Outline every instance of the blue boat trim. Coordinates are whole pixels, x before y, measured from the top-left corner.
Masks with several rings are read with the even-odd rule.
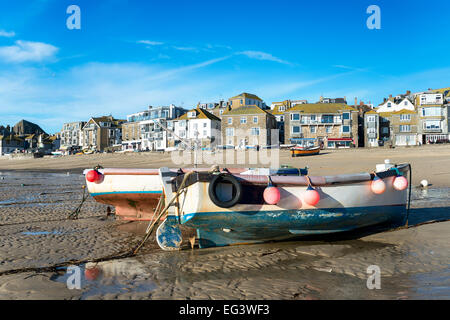
[[[217,246],[222,246],[246,243],[258,243],[267,241],[289,239],[297,236],[314,235],[324,235],[355,230],[361,228],[375,226],[381,224],[387,224],[393,227],[397,227],[404,224],[406,216],[406,208],[404,204],[399,205],[371,206],[344,208],[326,208],[283,210],[246,211],[202,212],[186,214],[180,217],[180,222],[185,225],[196,229],[201,248]]]
[[[111,192],[95,193],[91,193],[91,194],[93,197],[97,196],[113,194],[161,194],[163,193],[162,190],[160,191],[123,191]]]

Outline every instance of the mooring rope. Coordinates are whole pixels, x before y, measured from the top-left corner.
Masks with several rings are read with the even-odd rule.
[[[179,195],[184,191],[186,182],[188,178],[193,172],[188,172],[184,177],[181,184],[172,200],[162,209],[162,204],[164,200],[160,198],[160,201],[155,211],[154,217],[157,216],[154,220],[150,222],[143,240],[135,248],[126,250],[99,258],[91,258],[76,260],[71,260],[52,265],[53,266],[39,267],[34,267],[15,269],[3,271],[0,271],[0,276],[4,275],[28,272],[56,272],[58,269],[72,265],[78,265],[88,263],[95,263],[127,258],[135,256],[149,238],[157,225],[159,224],[160,220],[170,207],[174,204],[175,200],[178,202]],[[160,212],[156,210],[161,210]]]

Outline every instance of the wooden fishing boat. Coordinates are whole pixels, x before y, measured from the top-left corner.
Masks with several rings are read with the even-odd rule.
[[[84,170],[88,190],[92,197],[98,202],[110,205],[115,207],[115,214],[120,218],[126,220],[140,220],[144,221],[151,220],[154,216],[159,200],[163,195],[163,190],[161,180],[158,169],[135,169],[113,168],[97,168]],[[179,175],[195,170],[201,172],[205,172],[211,169],[207,168],[187,168],[183,169],[172,169],[170,171]],[[305,169],[280,169],[268,171],[267,173],[278,174],[289,174],[289,172],[299,174]],[[230,172],[238,174],[250,170],[246,168],[237,168],[228,170]]]
[[[320,153],[320,148],[319,146],[313,147],[308,147],[296,146],[290,149],[291,155],[293,157],[303,156],[316,155]]]
[[[179,226],[183,225],[196,229],[200,248],[289,239],[307,235],[327,235],[381,225],[396,227],[404,224],[407,220],[408,204],[407,175],[410,170],[410,164],[403,164],[375,173],[346,174],[331,176],[271,175],[240,173],[231,173],[226,171],[177,173],[165,168],[160,168],[160,175],[166,200],[177,204],[169,208],[167,217],[157,230],[157,242],[163,250],[179,249],[182,241]],[[275,197],[265,197],[268,189],[276,191],[272,192]]]

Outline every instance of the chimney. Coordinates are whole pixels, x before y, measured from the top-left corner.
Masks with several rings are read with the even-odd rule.
[[[390,100],[392,98],[392,94],[390,94],[389,97]]]
[[[357,97],[355,97],[355,104],[354,104],[356,108],[357,104]]]
[[[409,90],[407,90],[406,93],[407,96],[411,94],[411,91]]]
[[[387,99],[385,98],[383,98],[383,102],[386,102]]]

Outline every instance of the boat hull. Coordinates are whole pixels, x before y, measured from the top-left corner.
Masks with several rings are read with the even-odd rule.
[[[125,220],[151,220],[160,198],[163,194],[160,179],[158,174],[158,170],[150,169],[100,169],[99,172],[103,174],[103,179],[98,183],[86,181],[87,186],[90,193],[96,201],[115,207],[115,213],[118,218]]]
[[[208,196],[208,182],[197,182],[189,187],[184,197],[180,199],[181,207],[179,213],[179,219],[180,223],[197,230],[200,248],[247,243],[254,243],[294,238],[307,235],[323,235],[349,231],[383,224],[394,227],[404,224],[406,216],[406,208],[407,190],[399,191],[393,188],[394,176],[383,179],[386,184],[386,191],[380,195],[374,194],[371,189],[371,181],[333,185],[326,185],[316,188],[320,195],[320,202],[315,206],[308,205],[303,199],[307,186],[278,186],[282,198],[277,205],[240,203],[229,209],[217,207]]]
[[[320,149],[318,146],[317,148],[309,149],[297,149],[295,148],[291,149],[291,156],[294,157],[302,156],[317,155],[320,153]]]

